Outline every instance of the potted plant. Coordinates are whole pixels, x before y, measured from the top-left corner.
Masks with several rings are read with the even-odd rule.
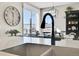
[[[8,31],[7,30],[6,34],[10,33],[11,35],[12,37],[13,35],[16,36],[16,34],[21,33],[17,30],[16,29]]]
[[[16,36],[16,34],[21,33],[17,30],[13,30],[14,36]]]
[[[70,6],[65,9],[68,11],[72,11],[73,8]]]

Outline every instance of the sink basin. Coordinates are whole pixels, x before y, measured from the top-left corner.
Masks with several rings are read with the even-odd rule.
[[[64,47],[52,46],[52,47],[47,50],[47,51],[42,54],[42,56],[79,56],[79,48],[76,48]]]
[[[50,45],[52,46],[39,44],[30,43],[26,43],[26,44],[19,45],[14,47],[2,50],[4,52],[10,53],[15,55],[22,56],[79,56],[79,49],[77,48],[63,47],[56,46]]]
[[[27,43],[25,44],[19,45],[14,47],[2,50],[2,51],[6,52],[17,55],[22,56],[38,56],[42,55],[45,51],[49,49],[51,46],[47,45],[37,44]]]

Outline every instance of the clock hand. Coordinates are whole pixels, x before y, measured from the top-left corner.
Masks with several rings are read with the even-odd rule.
[[[12,25],[14,25],[14,13],[12,11]]]

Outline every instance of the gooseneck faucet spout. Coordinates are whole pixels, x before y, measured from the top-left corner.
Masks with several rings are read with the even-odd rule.
[[[51,45],[55,45],[55,41],[54,34],[54,20],[53,16],[49,13],[46,13],[43,18],[42,25],[41,23],[41,28],[44,29],[45,27],[45,20],[47,15],[49,15],[51,17],[52,23],[52,30],[51,41]]]

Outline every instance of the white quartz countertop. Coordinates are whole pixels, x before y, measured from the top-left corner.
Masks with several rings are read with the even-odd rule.
[[[1,51],[0,52],[0,56],[19,56],[17,55],[16,55],[9,53]]]

